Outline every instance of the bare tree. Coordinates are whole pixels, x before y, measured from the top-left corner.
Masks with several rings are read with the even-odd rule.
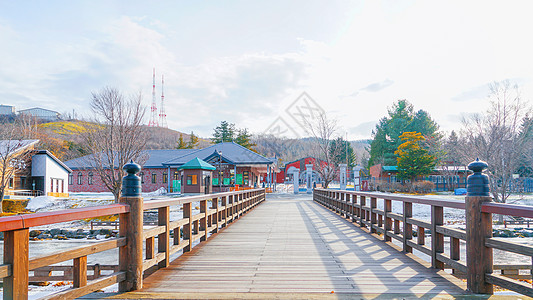
[[[23,135],[21,128],[18,123],[13,123],[11,124],[5,124],[0,127],[0,213],[3,213],[2,204],[7,189],[14,186],[14,176],[18,174],[25,173],[25,175],[29,176],[28,172],[30,164],[29,160],[31,157],[31,146],[37,141],[33,140],[24,140],[20,139]]]
[[[332,181],[338,176],[338,166],[335,165],[335,158],[341,150],[342,143],[333,143],[333,142],[337,136],[337,124],[336,120],[328,118],[326,114],[323,112],[316,116],[316,118],[312,120],[305,120],[305,126],[307,131],[311,136],[313,140],[312,148],[314,153],[315,160],[314,165],[314,169],[318,172],[322,179],[324,188],[327,188]],[[339,149],[334,148],[339,146]]]
[[[463,120],[463,131],[464,143],[463,154],[470,162],[478,157],[487,162],[489,166],[490,184],[491,192],[496,202],[506,202],[511,193],[510,184],[520,165],[520,159],[531,149],[532,143],[531,135],[522,134],[524,121],[532,114],[532,107],[526,102],[522,101],[518,86],[513,86],[507,81],[490,84],[490,93],[491,105],[489,110],[483,115],[478,114]]]
[[[91,106],[94,117],[91,123],[87,123],[86,130],[80,132],[86,152],[93,154],[87,157],[87,165],[95,171],[109,191],[113,193],[116,203],[120,197],[122,186],[122,179],[125,174],[122,167],[131,160],[143,164],[143,153],[147,139],[146,131],[142,124],[146,108],[142,104],[142,98],[140,94],[127,99],[115,88],[106,87],[92,94]]]

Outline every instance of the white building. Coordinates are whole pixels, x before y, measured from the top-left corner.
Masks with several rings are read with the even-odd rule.
[[[55,111],[42,108],[35,107],[35,108],[26,109],[22,110],[19,110],[19,114],[23,115],[22,114],[30,116],[42,121],[56,121],[59,119],[60,113]]]
[[[33,190],[42,190],[45,195],[57,197],[68,197],[68,181],[69,175],[72,171],[71,169],[49,152],[46,150],[38,150],[32,157],[32,163],[31,174],[33,182]]]
[[[6,116],[14,115],[15,113],[15,108],[14,106],[6,105],[0,105],[0,115],[4,116],[8,115]]]

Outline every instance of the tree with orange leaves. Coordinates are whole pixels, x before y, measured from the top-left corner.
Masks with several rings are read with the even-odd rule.
[[[405,132],[399,136],[403,142],[394,153],[398,156],[397,160],[398,166],[398,178],[413,180],[420,176],[422,176],[430,174],[435,166],[437,161],[436,157],[430,154],[428,150],[421,147],[420,142],[425,140],[424,136],[418,132]]]

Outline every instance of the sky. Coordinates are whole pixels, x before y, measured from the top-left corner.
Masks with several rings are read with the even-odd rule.
[[[387,108],[400,99],[407,99],[417,109],[426,110],[445,133],[460,128],[462,116],[486,111],[489,107],[489,83],[507,80],[520,86],[523,99],[530,102],[533,95],[533,41],[531,37],[533,1],[333,1],[22,1],[0,0],[0,104],[13,105],[18,109],[41,107],[85,117],[90,116],[90,94],[106,86],[117,88],[129,96],[141,92],[147,109],[146,124],[149,120],[152,100],[152,70],[156,70],[156,97],[159,110],[161,95],[161,74],[165,79],[165,108],[169,128],[185,132],[193,131],[203,137],[211,137],[214,127],[224,120],[255,133],[264,133],[281,123],[297,136],[305,135],[294,117],[294,109],[301,103],[325,111],[330,119],[338,120],[339,132],[351,139],[370,138],[376,122],[387,114]]]

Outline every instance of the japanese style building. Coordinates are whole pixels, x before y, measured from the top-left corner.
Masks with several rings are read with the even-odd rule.
[[[233,142],[226,142],[217,144],[201,149],[146,150],[147,161],[142,164],[140,175],[144,192],[152,192],[162,188],[170,192],[179,192],[184,179],[179,168],[196,157],[217,168],[212,173],[212,191],[228,191],[238,185],[240,189],[259,186],[260,174],[266,173],[273,161]],[[104,184],[96,173],[90,166],[90,161],[94,155],[89,155],[65,162],[65,164],[73,170],[69,180],[69,191],[74,192],[104,192],[108,191]]]

